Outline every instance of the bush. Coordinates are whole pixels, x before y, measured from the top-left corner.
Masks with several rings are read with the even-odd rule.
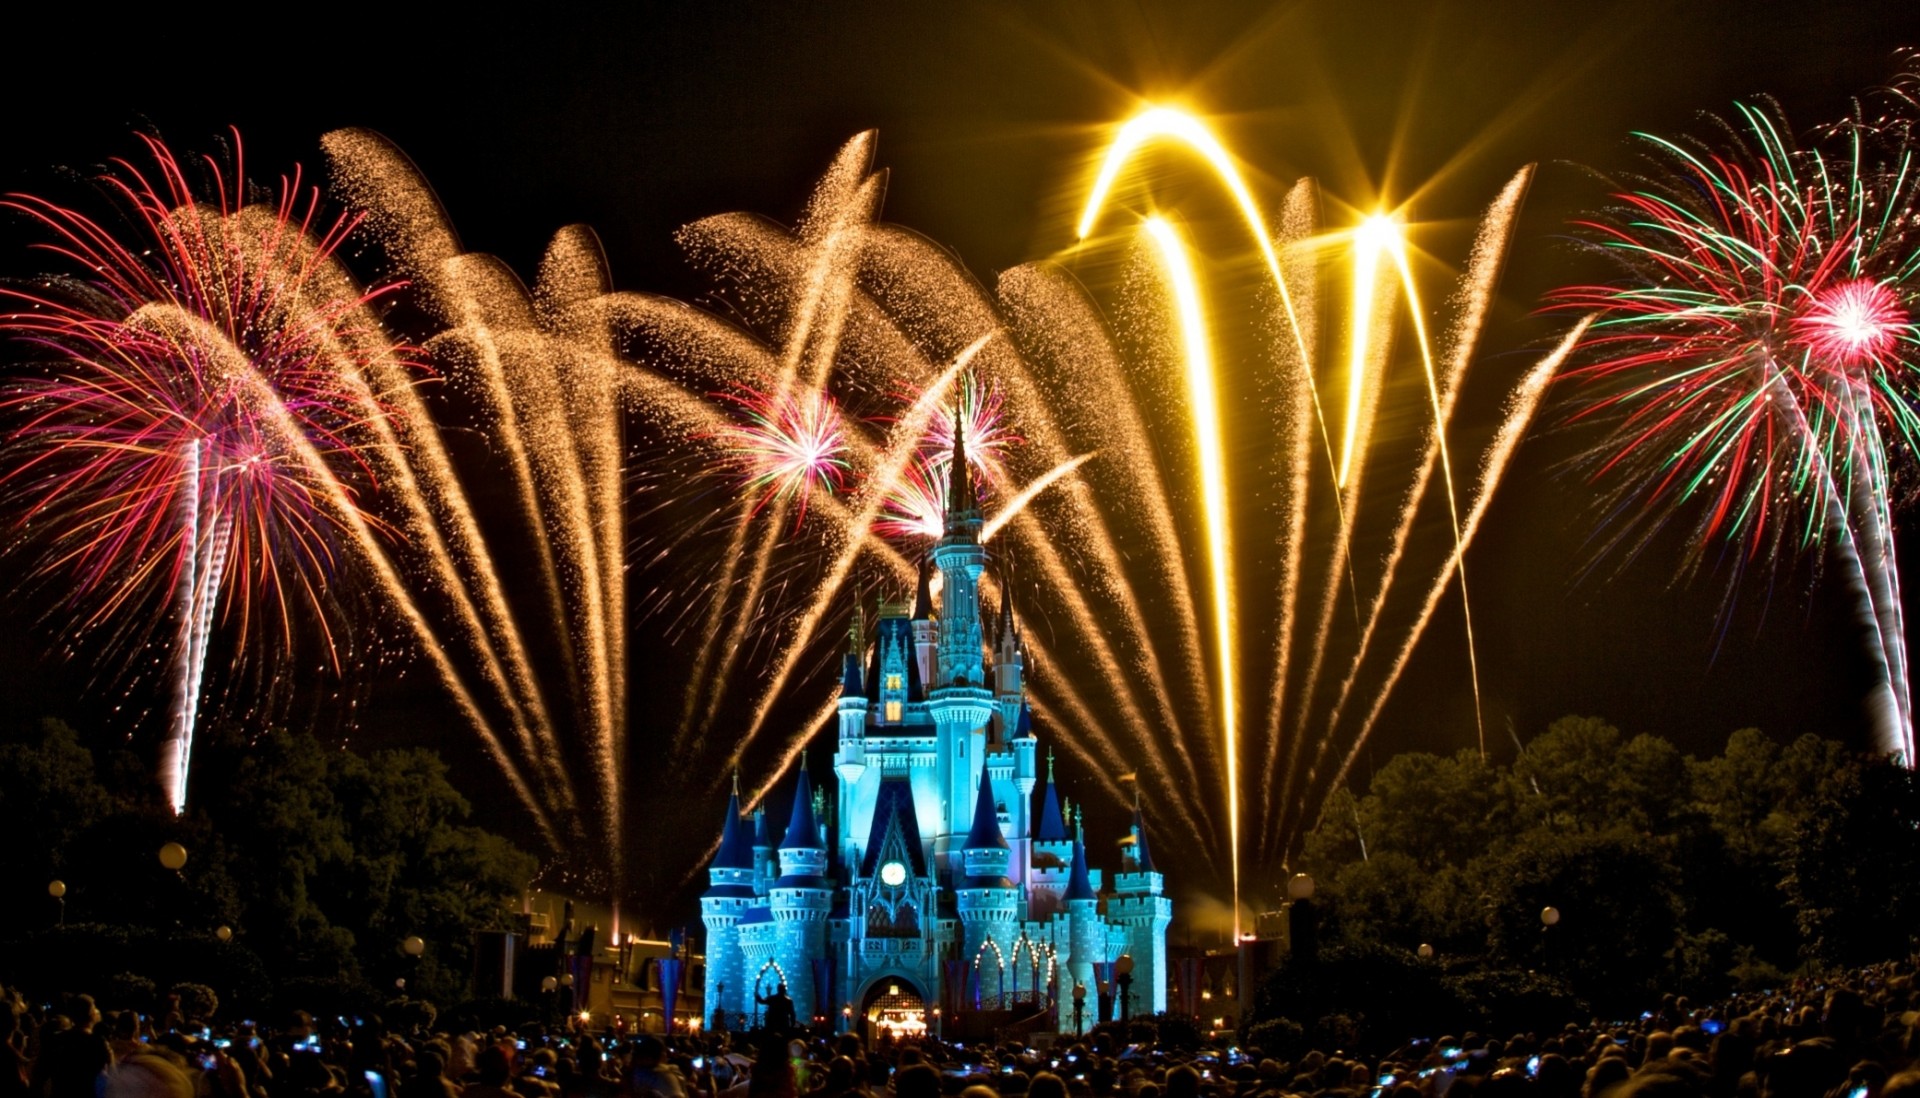
[[[178,997],[182,1015],[190,1022],[206,1023],[212,1021],[219,1008],[219,999],[212,988],[200,983],[182,982],[172,985],[171,994]]]

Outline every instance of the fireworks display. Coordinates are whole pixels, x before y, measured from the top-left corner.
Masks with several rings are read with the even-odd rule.
[[[325,135],[331,194],[291,177],[263,200],[234,162],[185,163],[149,140],[150,167],[121,163],[105,179],[118,221],[21,195],[5,200],[43,235],[52,276],[0,290],[15,357],[0,403],[10,427],[0,484],[16,518],[11,542],[80,628],[164,653],[170,703],[158,771],[174,810],[184,810],[192,746],[220,649],[278,662],[309,632],[344,676],[343,635],[389,635],[428,668],[570,880],[631,896],[636,869],[668,896],[710,836],[710,803],[743,760],[754,763],[756,804],[832,717],[827,688],[855,607],[906,596],[945,520],[958,436],[993,553],[984,597],[1021,608],[1023,654],[1040,733],[1084,765],[1079,797],[1122,798],[1117,773],[1131,770],[1177,844],[1240,891],[1243,869],[1282,863],[1359,756],[1442,605],[1460,607],[1458,673],[1484,721],[1465,556],[1555,379],[1604,435],[1589,464],[1609,503],[1604,541],[1638,552],[1673,523],[1689,523],[1689,566],[1723,554],[1745,568],[1815,551],[1847,569],[1880,665],[1879,747],[1914,758],[1890,479],[1920,434],[1914,379],[1919,219],[1904,85],[1883,119],[1856,118],[1799,147],[1772,112],[1747,109],[1718,145],[1647,138],[1655,169],[1582,227],[1622,277],[1557,293],[1572,329],[1521,369],[1473,366],[1533,168],[1516,173],[1476,222],[1471,254],[1439,310],[1422,294],[1413,210],[1357,210],[1325,225],[1311,180],[1272,197],[1198,115],[1155,106],[1119,125],[1091,177],[1072,243],[983,285],[940,245],[884,221],[871,132],[845,143],[792,225],[721,213],[684,226],[675,241],[713,289],[696,304],[617,290],[597,238],[580,225],[557,230],[529,284],[496,257],[464,249],[426,178],[392,143],[361,129]],[[1244,250],[1202,257],[1219,239],[1160,203],[1143,164],[1168,153],[1203,165]],[[653,842],[632,844],[632,743],[644,734],[649,758],[687,779],[648,800]],[[1494,424],[1456,424],[1469,383],[1504,401]],[[628,639],[642,629],[673,662],[637,674]],[[1122,276],[1088,287],[1075,277],[1116,256]]]
[[[366,376],[375,360],[401,361],[406,351],[367,323],[369,305],[384,292],[326,285],[328,265],[353,223],[322,220],[318,193],[287,179],[274,206],[248,209],[238,143],[231,171],[209,160],[218,195],[212,203],[197,200],[185,167],[163,145],[149,139],[150,167],[123,162],[103,181],[134,233],[124,240],[84,213],[23,195],[5,201],[46,231],[45,248],[76,275],[0,291],[0,326],[28,346],[36,368],[9,381],[0,405],[14,420],[4,485],[43,575],[72,577],[74,617],[84,630],[164,617],[172,620],[172,706],[159,771],[173,809],[185,807],[189,763],[215,622],[228,615],[242,637],[263,629],[284,649],[303,622],[327,629],[326,604],[358,515],[358,495],[371,479],[361,447],[385,409]]]
[[[1916,179],[1904,128],[1849,123],[1826,136],[1837,151],[1791,143],[1787,123],[1765,110],[1742,106],[1739,123],[1719,145],[1648,138],[1654,169],[1610,216],[1585,223],[1595,244],[1617,260],[1629,277],[1614,285],[1569,287],[1556,295],[1559,306],[1596,316],[1583,363],[1567,375],[1580,382],[1581,416],[1605,421],[1608,440],[1592,454],[1593,475],[1620,503],[1612,545],[1640,546],[1674,520],[1691,523],[1688,553],[1694,565],[1726,544],[1741,567],[1772,563],[1803,550],[1831,549],[1854,574],[1863,618],[1875,637],[1882,682],[1876,733],[1879,749],[1913,759],[1912,719],[1888,480],[1895,450],[1909,451],[1917,426],[1913,358],[1920,347],[1908,307],[1920,254],[1914,207]]]

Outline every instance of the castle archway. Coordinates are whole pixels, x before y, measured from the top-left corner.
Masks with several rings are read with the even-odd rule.
[[[901,975],[882,974],[871,981],[862,989],[857,1006],[859,1019],[865,1036],[871,1041],[881,1038],[904,1039],[927,1036],[929,1003],[918,982]]]

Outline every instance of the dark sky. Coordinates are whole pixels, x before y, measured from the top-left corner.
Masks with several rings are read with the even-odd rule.
[[[554,228],[585,221],[602,234],[619,287],[690,296],[704,288],[669,239],[674,228],[706,214],[749,209],[789,221],[834,150],[857,130],[880,130],[879,163],[892,171],[885,215],[950,247],[980,276],[1063,249],[1088,166],[1107,127],[1145,96],[1174,95],[1213,115],[1268,197],[1305,173],[1349,201],[1421,191],[1416,215],[1465,223],[1522,163],[1542,164],[1483,352],[1492,369],[1519,370],[1560,322],[1531,316],[1541,293],[1566,278],[1565,220],[1604,193],[1576,164],[1614,171],[1631,165],[1630,130],[1699,131],[1696,113],[1771,92],[1802,129],[1838,116],[1850,97],[1892,74],[1895,47],[1920,40],[1920,9],[1905,2],[1812,4],[1333,1],[1277,4],[628,3],[609,13],[559,17],[553,5],[525,5],[506,18],[477,7],[438,21],[387,8],[265,7],[124,21],[95,6],[42,4],[11,16],[0,49],[0,188],[45,192],[67,186],[57,171],[132,151],[131,129],[151,125],[181,148],[203,147],[229,124],[241,127],[257,174],[300,161],[317,169],[319,135],[345,125],[379,129],[408,151],[437,189],[467,245],[530,273]],[[1594,516],[1579,479],[1555,470],[1576,444],[1548,437],[1525,451],[1471,560],[1490,728],[1503,751],[1508,719],[1526,737],[1564,713],[1592,713],[1708,752],[1745,724],[1785,737],[1812,730],[1865,742],[1858,700],[1868,676],[1839,583],[1801,570],[1744,588],[1731,616],[1721,616],[1724,572],[1678,586],[1658,549],[1619,573],[1579,574]],[[1473,742],[1456,643],[1423,646],[1362,767],[1410,745],[1450,749]],[[88,678],[71,664],[38,658],[48,635],[18,598],[5,612],[6,703],[18,713],[71,709]],[[24,271],[18,224],[4,227],[4,271]],[[1457,636],[1457,618],[1441,615],[1434,636]],[[434,702],[409,696],[410,711],[434,717]]]

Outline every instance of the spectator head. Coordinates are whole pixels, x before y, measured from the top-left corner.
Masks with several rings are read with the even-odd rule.
[[[107,1071],[102,1098],[194,1098],[194,1085],[183,1072],[165,1057],[156,1053],[140,1052],[128,1057]]]
[[[942,1080],[939,1072],[927,1063],[915,1063],[904,1067],[895,1074],[893,1082],[896,1098],[940,1098]]]
[[[1200,1078],[1198,1072],[1188,1065],[1182,1065],[1170,1070],[1167,1075],[1165,1093],[1167,1098],[1197,1098],[1200,1086]]]
[[[1028,1089],[1028,1098],[1067,1098],[1067,1091],[1063,1078],[1051,1072],[1043,1071],[1035,1075]]]
[[[1845,1078],[1846,1064],[1839,1049],[1828,1038],[1813,1038],[1776,1053],[1763,1065],[1762,1098],[1817,1098],[1838,1085]]]
[[[506,1050],[498,1044],[489,1044],[475,1056],[474,1070],[480,1082],[484,1085],[497,1087],[505,1085],[511,1075],[511,1060]]]

